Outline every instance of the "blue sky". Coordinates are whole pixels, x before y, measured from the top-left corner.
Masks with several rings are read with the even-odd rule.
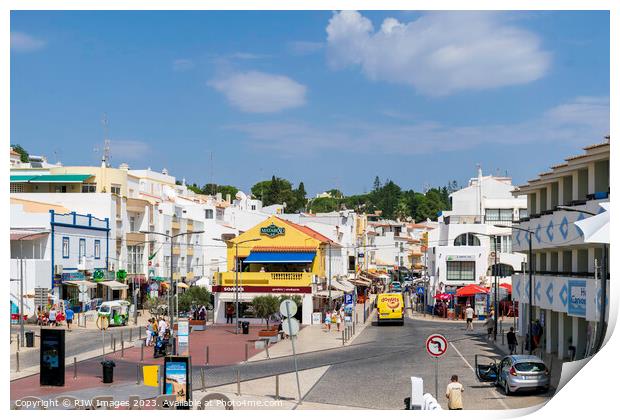
[[[127,161],[132,168],[166,169],[178,178],[201,184],[211,181],[210,157],[213,153],[213,181],[246,189],[274,174],[297,183],[302,180],[310,194],[336,187],[351,195],[369,190],[375,176],[392,179],[404,188],[422,189],[424,185],[443,185],[454,179],[464,185],[481,163],[484,172],[508,173],[518,185],[590,144],[598,142],[609,132],[609,12],[387,12],[211,12],[207,11],[117,12],[21,12],[11,14],[11,143],[18,143],[34,154],[43,154],[66,165],[98,165],[100,155],[93,150],[103,143],[102,115],[107,115],[114,167]]]

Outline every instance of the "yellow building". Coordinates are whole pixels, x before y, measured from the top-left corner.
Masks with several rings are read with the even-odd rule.
[[[216,322],[221,323],[225,322],[227,309],[233,311],[237,294],[240,303],[239,318],[253,322],[262,321],[253,317],[249,303],[254,297],[262,294],[281,295],[300,295],[302,299],[302,323],[310,324],[313,308],[313,293],[317,294],[316,285],[326,278],[326,257],[332,248],[341,246],[321,234],[307,227],[284,220],[272,215],[271,217],[235,238],[227,242],[227,272],[218,273],[214,284]]]

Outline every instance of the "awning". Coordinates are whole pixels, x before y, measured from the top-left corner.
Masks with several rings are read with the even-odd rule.
[[[488,289],[485,288],[474,284],[469,284],[471,285],[468,285],[458,289],[456,293],[457,297],[472,296],[476,295],[477,294],[487,294],[489,293]]]
[[[177,282],[177,288],[179,288],[186,289],[190,287],[190,286],[182,282],[178,281]],[[164,285],[162,286],[168,287],[170,286],[170,282],[166,281],[160,284]]]
[[[610,242],[609,227],[609,202],[599,203],[599,205],[604,211],[596,215],[575,222],[575,225],[582,231],[584,238],[584,242],[589,243],[598,243],[609,244]]]
[[[97,283],[83,280],[82,281],[78,280],[73,280],[75,281],[65,281],[61,284],[63,284],[80,287],[78,286],[82,285],[86,285],[89,288],[95,288],[97,287]]]
[[[313,294],[313,296],[323,298],[329,298],[329,291],[319,291]],[[335,290],[331,292],[331,297],[332,299],[336,299],[341,297],[345,294],[341,291],[337,291]]]
[[[121,283],[117,281],[113,280],[114,281],[105,281],[97,283],[100,284],[107,286],[113,290],[122,290],[127,289],[130,287],[128,285]]]
[[[331,286],[332,290],[338,290],[343,292],[346,293],[352,292],[354,290],[354,286],[352,284],[346,285],[341,282],[343,281],[333,280],[331,282]]]
[[[342,280],[338,280],[342,285],[346,287],[348,293],[353,292],[351,291],[355,290],[355,285],[353,284],[349,281],[345,279],[340,279]]]
[[[10,178],[10,182],[14,183],[27,182],[31,179],[35,178],[37,176],[35,175],[11,175]]]
[[[311,263],[316,255],[316,252],[258,252],[252,251],[248,257],[244,261],[244,263],[279,263],[283,264],[290,263]]]
[[[358,278],[351,280],[351,283],[358,286],[363,286],[367,287],[371,285],[371,280],[369,280],[362,278]]]
[[[93,176],[88,174],[65,174],[63,175],[43,175],[37,176],[33,178],[28,181],[30,183],[80,183]]]
[[[34,240],[45,237],[50,233],[44,230],[40,231],[12,231],[10,234],[10,240]]]

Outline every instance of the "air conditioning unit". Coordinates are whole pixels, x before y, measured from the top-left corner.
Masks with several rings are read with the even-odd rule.
[[[54,268],[54,274],[57,275],[62,275],[63,273],[63,266],[61,265],[55,265]]]

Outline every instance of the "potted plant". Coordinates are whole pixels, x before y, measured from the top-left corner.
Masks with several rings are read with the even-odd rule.
[[[255,313],[260,318],[265,319],[266,328],[259,331],[259,337],[269,337],[272,342],[277,341],[278,334],[277,327],[271,329],[269,325],[269,320],[279,309],[280,300],[276,296],[270,295],[266,295],[264,296],[258,296],[253,299],[251,303]]]

